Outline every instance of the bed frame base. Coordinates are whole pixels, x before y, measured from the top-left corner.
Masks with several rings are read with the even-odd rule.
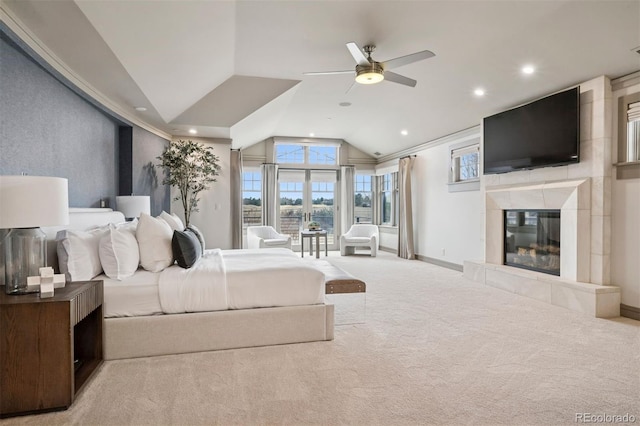
[[[237,310],[120,318],[107,318],[104,322],[104,359],[109,360],[241,348],[317,341],[334,340],[334,306],[330,304],[315,305]]]

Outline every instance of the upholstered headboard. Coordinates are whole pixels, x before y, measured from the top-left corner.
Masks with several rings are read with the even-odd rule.
[[[58,231],[66,229],[75,230],[86,230],[94,227],[106,225],[110,223],[120,223],[125,221],[125,217],[121,212],[106,208],[69,208],[69,224],[65,226],[51,227],[46,227],[42,228],[47,238],[47,265],[53,267],[57,272],[59,271],[56,250],[56,235]]]

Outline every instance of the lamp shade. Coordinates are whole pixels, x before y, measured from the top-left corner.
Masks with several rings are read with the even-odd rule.
[[[31,176],[0,176],[0,229],[25,228],[65,225],[69,223],[68,200],[68,182],[66,178]]]
[[[124,214],[125,218],[135,218],[139,217],[141,213],[150,214],[150,196],[130,196],[116,196],[116,209]]]

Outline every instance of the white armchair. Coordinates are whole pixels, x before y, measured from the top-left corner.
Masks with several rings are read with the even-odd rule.
[[[344,256],[355,253],[355,247],[366,247],[370,248],[372,257],[376,257],[379,246],[379,233],[377,225],[365,224],[353,224],[347,233],[343,234],[340,238],[340,247],[341,255]]]
[[[249,226],[247,229],[247,246],[249,249],[256,248],[286,248],[291,249],[292,245],[291,237],[292,236],[278,233],[272,226]]]

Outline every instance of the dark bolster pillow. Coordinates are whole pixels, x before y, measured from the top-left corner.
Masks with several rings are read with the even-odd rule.
[[[179,231],[175,230],[173,234],[172,241],[172,249],[174,257],[181,268],[190,268],[198,261],[202,254],[202,247],[195,233],[191,230]]]

